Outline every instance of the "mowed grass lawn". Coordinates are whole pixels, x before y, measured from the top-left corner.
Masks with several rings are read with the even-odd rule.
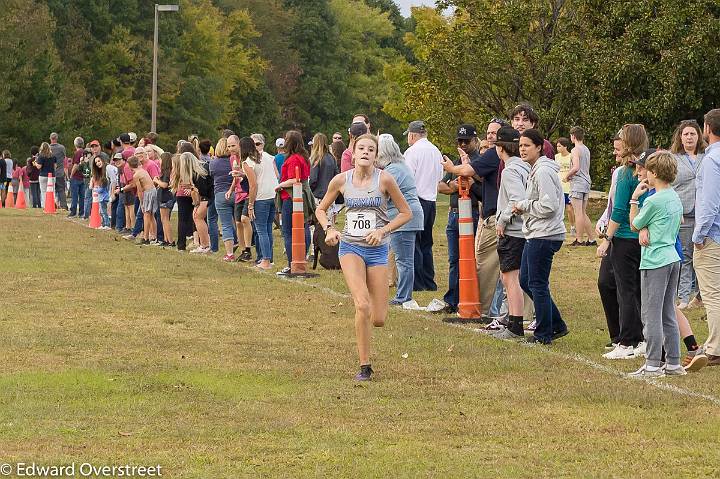
[[[0,366],[0,463],[21,461],[55,465],[72,463],[162,465],[163,477],[194,478],[284,477],[551,477],[719,477],[720,368],[706,368],[697,374],[656,381],[678,387],[674,390],[621,375],[639,367],[641,360],[610,362],[601,358],[607,335],[596,286],[598,264],[592,248],[563,248],[556,257],[552,278],[552,291],[572,333],[549,347],[498,341],[466,328],[448,326],[429,314],[392,310],[386,327],[373,331],[375,381],[359,385],[351,380],[357,368],[352,320],[353,310],[339,272],[320,271],[321,277],[305,280],[287,280],[220,261],[220,256],[196,257],[154,247],[138,247],[110,232],[94,231],[72,221],[34,211],[0,210],[0,267],[2,286]],[[447,284],[445,207],[439,207],[435,238],[438,292],[417,294],[421,306],[442,295]],[[689,315],[699,341],[708,334],[699,310]],[[276,268],[283,265],[280,242],[276,241]]]

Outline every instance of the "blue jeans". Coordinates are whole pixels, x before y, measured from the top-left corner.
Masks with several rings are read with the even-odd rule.
[[[520,273],[520,286],[533,301],[536,314],[536,328],[534,335],[541,343],[550,343],[554,334],[566,331],[567,327],[563,320],[559,311],[551,297],[549,286],[549,278],[554,255],[562,245],[562,241],[539,239],[528,239],[523,250]]]
[[[108,213],[108,201],[101,201],[100,200],[99,205],[101,220],[101,225],[104,227],[110,227],[110,219]]]
[[[214,213],[215,247],[216,251],[218,246],[217,221],[218,216],[222,227],[222,235],[223,241],[232,241],[235,236],[234,201],[234,193],[228,201],[225,197],[225,192],[216,192],[213,205]],[[210,207],[208,209],[208,225],[212,222]],[[211,250],[213,247],[213,236],[211,233]]]
[[[288,261],[288,266],[290,266],[292,259],[292,213],[293,203],[292,199],[287,199],[282,201],[282,208],[281,212],[282,220],[282,232],[285,246],[286,254]],[[308,223],[304,222],[305,238],[305,253],[307,256],[307,252],[310,242],[310,232]]]
[[[217,252],[219,248],[218,216],[218,211],[216,208],[215,198],[219,195],[216,195],[212,201],[208,201],[208,208],[206,217],[210,241],[210,248],[212,252]],[[224,220],[223,223],[223,241],[228,239],[225,235]]]
[[[257,232],[258,239],[257,243],[259,252],[260,259],[273,261],[273,237],[272,230],[275,213],[275,203],[274,199],[269,199],[265,200],[258,200],[254,202],[255,214],[255,228]]]
[[[79,215],[86,219],[88,218],[91,212],[92,194],[92,190],[89,186],[89,180],[83,180],[84,200],[84,208],[80,209],[84,211]]]
[[[448,221],[446,229],[446,235],[448,243],[449,281],[448,289],[443,298],[444,302],[456,310],[459,302],[459,234],[458,225],[459,213],[450,211],[448,215]],[[477,231],[477,225],[479,221],[479,210],[473,209],[473,231]]]
[[[140,235],[143,231],[144,227],[144,217],[142,211],[140,207],[140,202],[139,197],[136,197],[135,202],[135,225],[132,231],[132,235],[136,237]]]
[[[414,252],[416,231],[396,231],[390,235],[390,248],[394,252],[398,275],[396,296],[392,300],[393,303],[401,304],[411,300],[412,296],[414,277]]]
[[[501,279],[498,280],[493,298],[488,314],[489,316],[494,317],[499,316],[502,307],[504,296],[504,286]]]
[[[83,180],[79,180],[72,177],[70,181],[71,197],[71,201],[70,214],[73,215],[84,216],[85,208],[85,196],[86,188]]]
[[[115,222],[115,226],[117,231],[119,232],[125,229],[126,224],[125,217],[125,208],[124,201],[117,200],[116,208],[114,213],[116,217]]]

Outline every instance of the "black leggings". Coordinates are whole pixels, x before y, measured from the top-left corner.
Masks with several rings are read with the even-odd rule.
[[[620,335],[619,310],[619,304],[618,291],[615,279],[614,272],[610,256],[612,248],[611,244],[606,256],[602,258],[599,271],[598,282],[598,288],[606,319],[609,335],[612,343],[618,343]]]
[[[193,206],[191,197],[177,196],[178,214],[178,229],[177,246],[178,250],[186,250],[186,237],[193,235]]]
[[[643,327],[641,319],[640,261],[641,257],[641,248],[637,239],[614,238],[610,254],[618,294],[620,334],[618,339],[620,344],[624,346],[635,346],[643,340]]]

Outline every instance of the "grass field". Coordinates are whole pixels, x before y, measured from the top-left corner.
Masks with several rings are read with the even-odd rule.
[[[684,377],[648,382],[629,379],[624,375],[640,366],[640,360],[613,362],[600,358],[607,335],[596,286],[598,263],[591,248],[563,248],[556,257],[552,279],[552,291],[572,333],[549,347],[498,341],[466,328],[448,326],[430,314],[392,310],[386,327],[373,331],[375,381],[359,385],[351,380],[357,368],[352,322],[353,310],[339,272],[322,271],[314,280],[288,280],[220,261],[220,256],[197,257],[152,247],[138,247],[110,232],[94,231],[59,216],[45,216],[36,211],[0,210],[0,265],[3,305],[0,315],[0,463],[33,462],[48,465],[88,462],[98,465],[162,465],[163,477],[194,478],[282,477],[368,477],[595,478],[720,477],[720,368],[709,368]],[[415,295],[421,306],[442,295],[447,283],[443,209],[439,208],[435,239],[439,292]],[[699,341],[708,333],[699,310],[689,314]],[[283,266],[279,250],[275,266]]]

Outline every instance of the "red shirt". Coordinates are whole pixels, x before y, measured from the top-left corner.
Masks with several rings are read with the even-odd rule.
[[[281,167],[281,175],[280,182],[282,182],[295,177],[295,171],[296,167],[300,167],[300,180],[303,181],[308,179],[310,175],[310,166],[308,161],[299,154],[294,154],[287,158]],[[291,199],[291,195],[284,190],[281,190],[281,199],[284,200]]]

